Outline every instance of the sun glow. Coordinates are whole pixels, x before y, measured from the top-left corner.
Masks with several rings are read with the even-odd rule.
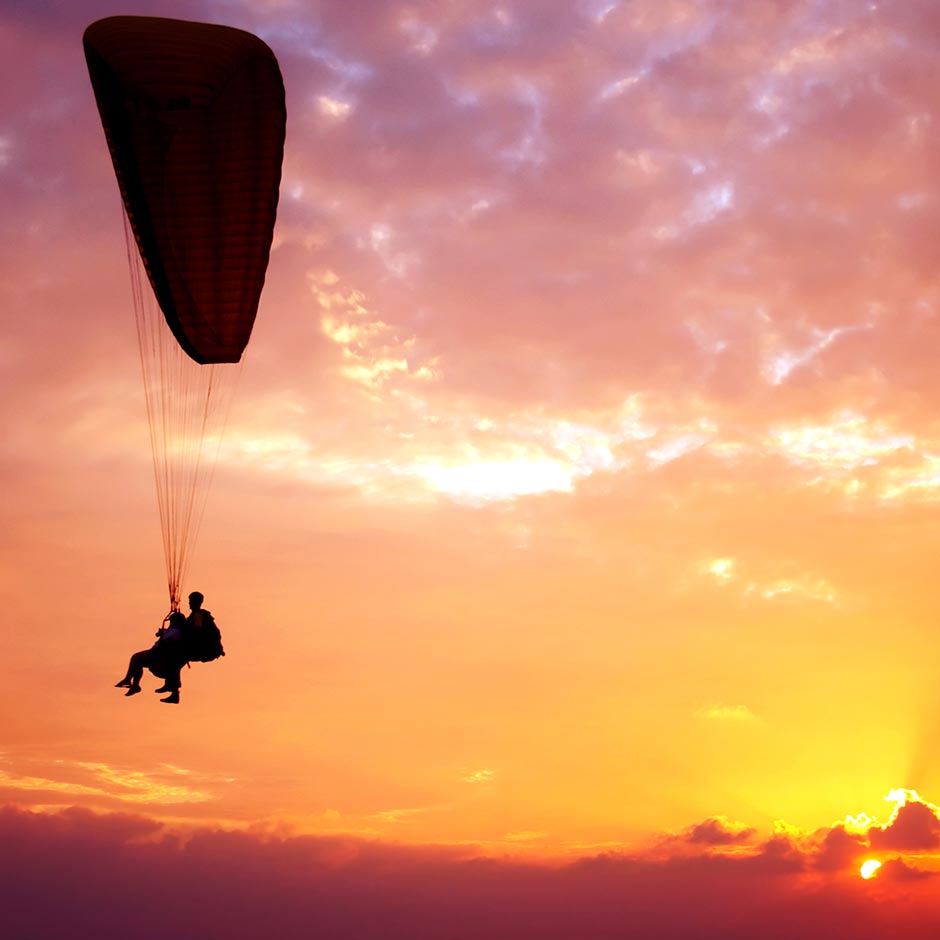
[[[868,880],[874,877],[878,871],[882,866],[881,862],[875,859],[869,859],[864,861],[860,867],[860,874],[863,879]]]

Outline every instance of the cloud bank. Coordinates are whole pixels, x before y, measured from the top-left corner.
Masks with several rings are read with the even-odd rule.
[[[830,938],[840,936],[926,940],[940,930],[940,912],[934,900],[935,873],[896,854],[887,858],[874,882],[861,881],[856,861],[875,847],[936,848],[937,810],[911,794],[886,826],[850,835],[842,825],[806,836],[781,831],[761,841],[752,830],[715,818],[693,827],[658,850],[634,855],[605,854],[566,863],[536,864],[482,856],[471,846],[405,846],[340,837],[277,837],[249,831],[196,830],[184,839],[143,816],[97,815],[77,807],[49,815],[8,807],[0,811],[0,901],[9,935],[24,940],[52,936],[178,938],[202,937],[253,938],[263,932],[286,939],[328,935],[363,940],[415,937],[466,940],[471,938],[537,936],[544,938],[650,936],[666,938]]]

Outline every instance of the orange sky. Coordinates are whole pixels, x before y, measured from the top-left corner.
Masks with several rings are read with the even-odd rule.
[[[940,11],[928,0],[858,3],[642,0],[335,2],[0,2],[0,55],[18,81],[0,87],[0,291],[4,437],[0,441],[0,585],[7,619],[0,705],[0,803],[54,814],[73,806],[184,825],[444,846],[530,859],[650,852],[711,818],[751,832],[735,850],[759,858],[776,831],[803,848],[849,815],[887,826],[898,787],[940,800],[940,645],[937,638],[940,459],[938,310]],[[186,591],[199,588],[224,631],[226,659],[185,672],[182,706],[166,710],[150,692],[127,701],[113,687],[131,651],[147,646],[167,608],[118,193],[82,56],[81,32],[91,20],[120,11],[224,22],[258,33],[278,54],[287,87],[288,131],[279,215],[267,281]],[[931,870],[940,836],[881,852],[909,870]]]

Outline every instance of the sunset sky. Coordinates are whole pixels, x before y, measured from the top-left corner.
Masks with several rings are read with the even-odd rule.
[[[660,937],[776,937],[936,938],[940,922],[940,598],[940,6],[931,0],[126,0],[0,0],[0,383],[0,587],[5,617],[0,715],[0,897],[38,891],[36,878],[69,883],[63,906],[109,937],[107,882],[130,908],[147,905],[145,886],[211,869],[232,937],[271,903],[281,905],[284,937],[314,917],[331,937],[406,937],[418,915],[432,937],[622,936],[623,924],[660,924]],[[119,195],[83,57],[81,34],[91,21],[121,12],[223,23],[256,33],[276,52],[285,80],[288,122],[279,211],[267,279],[185,591],[200,589],[223,630],[227,657],[184,672],[182,705],[165,708],[150,691],[129,700],[113,687],[132,651],[148,646],[168,607]],[[47,936],[23,907],[18,937]],[[869,881],[858,876],[865,859],[884,862]]]

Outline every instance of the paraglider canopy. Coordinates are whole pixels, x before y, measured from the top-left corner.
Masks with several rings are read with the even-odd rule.
[[[178,610],[180,589],[197,535],[243,353],[253,327],[268,262],[277,207],[286,122],[284,87],[275,55],[257,36],[231,27],[152,17],[118,16],[96,21],[85,30],[83,41],[89,73],[125,209],[125,236],[162,531],[171,609]]]
[[[125,207],[144,266],[165,319],[181,348],[199,364],[238,362],[250,336],[265,276],[276,214],[286,122],[283,82],[276,59],[269,47],[255,35],[231,27],[152,17],[116,16],[94,22],[84,32],[84,49],[95,95]]]

